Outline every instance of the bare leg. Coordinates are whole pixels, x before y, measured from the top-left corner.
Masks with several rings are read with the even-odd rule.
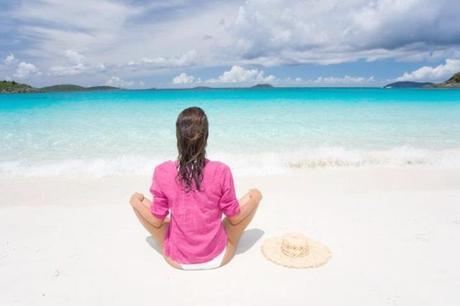
[[[133,206],[134,211],[139,220],[144,227],[151,235],[155,241],[160,247],[163,256],[167,262],[171,265],[176,268],[181,269],[180,263],[179,264],[163,254],[163,244],[165,237],[167,231],[169,226],[169,220],[165,219],[165,221],[158,227],[151,224],[148,220],[148,216],[143,215],[151,212],[149,210],[151,202],[147,199],[143,199],[145,200],[140,204]]]
[[[252,220],[255,214],[260,202],[262,198],[262,194],[259,190],[254,188],[250,190],[239,200],[240,208],[246,210],[250,210],[247,216],[237,224],[232,224],[228,218],[224,218],[223,223],[228,237],[227,248],[222,264],[223,265],[227,264],[233,257],[235,253],[238,243],[244,231],[249,224]]]

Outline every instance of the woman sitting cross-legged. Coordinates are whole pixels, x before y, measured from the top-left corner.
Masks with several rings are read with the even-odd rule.
[[[241,235],[254,216],[262,197],[261,192],[255,188],[251,189],[240,199],[236,198],[233,176],[229,167],[223,162],[206,159],[206,148],[208,136],[208,121],[203,109],[196,107],[184,109],[179,115],[176,122],[176,130],[178,157],[175,161],[169,160],[157,165],[154,170],[152,183],[150,190],[153,196],[153,202],[139,193],[134,193],[130,199],[130,203],[143,226],[147,229],[160,247],[163,255],[167,262],[175,268],[187,270],[204,269],[212,269],[227,264],[233,257]]]

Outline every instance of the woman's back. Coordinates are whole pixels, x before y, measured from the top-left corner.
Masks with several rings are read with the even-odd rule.
[[[178,155],[176,161],[168,160],[155,167],[152,183],[150,190],[153,196],[152,202],[140,193],[134,193],[131,197],[130,202],[139,220],[146,230],[150,232],[158,244],[163,247],[162,252],[166,261],[174,267],[181,269],[211,269],[228,263],[235,254],[237,244],[244,230],[251,221],[262,197],[261,192],[254,188],[250,189],[239,201],[236,197],[233,178],[230,168],[224,163],[217,161],[211,161],[206,158],[206,149],[209,132],[207,116],[200,107],[189,107],[181,112],[176,121],[176,132]],[[222,221],[222,213],[227,216]],[[170,219],[165,217],[171,213]]]
[[[203,170],[203,177],[199,192],[195,187],[187,192],[181,183],[176,179],[178,162],[170,160],[162,163],[155,167],[152,183],[150,190],[153,196],[151,212],[156,218],[163,219],[170,212],[170,224],[164,242],[164,251],[165,255],[179,262],[186,263],[197,263],[206,262],[222,252],[227,243],[227,236],[221,220],[223,213],[229,217],[239,214],[240,208],[236,195],[232,174],[230,168],[222,162],[205,159],[205,164]]]

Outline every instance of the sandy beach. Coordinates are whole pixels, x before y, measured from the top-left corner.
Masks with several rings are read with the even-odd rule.
[[[150,177],[58,178],[10,178],[0,180],[0,305],[151,305],[168,303],[172,305],[278,305],[288,302],[297,305],[459,305],[460,272],[458,261],[460,257],[460,170],[413,167],[376,167],[372,168],[356,168],[299,170],[276,175],[234,177],[239,195],[252,186],[260,187],[264,195],[262,206],[243,237],[236,257],[225,267],[209,271],[180,271],[168,266],[155,249],[145,230],[138,224],[127,201],[131,192],[137,190],[147,194]],[[263,257],[260,247],[264,239],[291,231],[300,231],[328,245],[333,254],[331,261],[322,268],[301,270],[289,269],[272,264]]]

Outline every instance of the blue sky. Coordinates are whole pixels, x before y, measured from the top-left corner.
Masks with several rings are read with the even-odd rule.
[[[457,19],[460,11],[460,0],[373,0],[320,0],[179,1],[103,0],[28,0],[16,1],[0,0],[0,78],[42,86],[61,83],[71,83],[83,85],[110,85],[131,88],[213,86],[244,86],[267,82],[280,86],[379,86],[395,80],[442,81],[460,70],[460,23]]]

